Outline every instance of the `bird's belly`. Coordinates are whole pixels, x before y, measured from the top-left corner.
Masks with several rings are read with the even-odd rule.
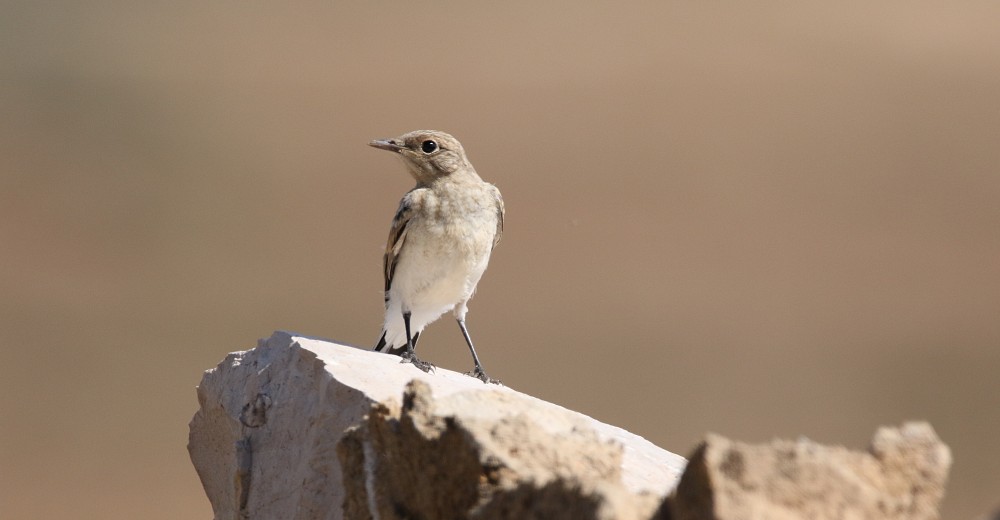
[[[468,298],[482,273],[481,269],[477,272],[467,263],[458,259],[438,258],[432,259],[428,258],[412,262],[402,262],[398,265],[392,291],[401,296],[404,305],[413,309],[420,307],[450,306]]]
[[[415,240],[406,244],[407,249],[398,261],[394,278],[391,296],[400,296],[403,306],[415,311],[423,309],[441,308],[443,313],[459,302],[468,300],[485,269],[490,249],[452,239],[453,240],[431,240],[425,241]]]

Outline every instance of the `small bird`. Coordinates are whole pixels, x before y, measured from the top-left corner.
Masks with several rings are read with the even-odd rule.
[[[433,365],[416,357],[414,350],[422,330],[448,311],[452,311],[472,355],[475,367],[467,374],[488,383],[500,383],[485,374],[465,324],[467,304],[488,264],[492,251],[499,241],[503,230],[504,204],[499,189],[481,179],[468,159],[460,142],[448,133],[419,129],[396,138],[373,140],[369,146],[398,153],[417,185],[404,195],[392,222],[384,255],[385,313],[382,334],[374,350],[399,355],[404,363],[410,363],[427,373]]]

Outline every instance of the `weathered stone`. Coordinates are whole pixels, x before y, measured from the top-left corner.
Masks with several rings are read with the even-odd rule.
[[[951,461],[950,452],[927,423],[908,423],[899,428],[878,429],[868,453],[819,445],[804,439],[796,442],[777,441],[764,445],[748,445],[711,434],[694,453],[673,497],[668,502],[674,520],[716,519],[720,520],[785,519],[936,519]]]
[[[189,452],[218,518],[546,518],[648,518],[677,481],[685,461],[635,435],[538,399],[443,369],[427,375],[391,356],[279,332],[253,350],[230,354],[216,369],[206,372],[198,391],[201,408],[191,422]]]
[[[245,518],[290,519],[601,519],[742,520],[765,519],[935,519],[951,460],[949,451],[926,423],[909,423],[900,428],[880,428],[866,453],[804,441],[748,445],[710,434],[679,477],[686,461],[628,432],[512,390],[442,369],[426,374],[392,356],[280,332],[250,351],[233,353],[205,375],[197,391],[201,407],[191,422],[189,451],[218,519]]]
[[[400,412],[380,406],[359,429],[351,430],[339,447],[345,473],[358,476],[346,482],[349,497],[362,497],[366,505],[350,504],[346,518],[447,518],[649,519],[662,498],[649,492],[636,497],[622,485],[622,448],[617,442],[602,440],[595,431],[580,423],[557,435],[539,425],[552,411],[512,393],[468,392],[434,400],[430,386],[421,380],[409,383]],[[574,416],[559,418],[577,422]]]

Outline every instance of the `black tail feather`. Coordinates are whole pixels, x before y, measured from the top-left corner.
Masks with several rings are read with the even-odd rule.
[[[375,351],[383,351],[386,345],[386,340],[385,342],[386,335],[386,331],[383,331],[383,332],[375,347],[372,349]]]
[[[387,332],[383,331],[382,335],[373,350],[399,356],[403,354],[406,350],[406,346],[404,345],[397,347],[389,347],[386,343],[386,336]],[[412,341],[414,349],[415,349],[421,332],[418,332],[413,335]]]

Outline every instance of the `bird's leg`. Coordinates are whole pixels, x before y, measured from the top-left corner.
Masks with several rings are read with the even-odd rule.
[[[425,372],[428,372],[435,368],[431,363],[421,360],[415,356],[414,347],[415,339],[411,334],[410,320],[411,314],[410,312],[404,312],[403,315],[404,324],[407,338],[406,351],[401,356],[401,363],[411,363],[419,369]]]
[[[461,318],[457,318],[457,321],[460,328],[472,355],[475,366],[474,370],[465,374],[479,379],[485,383],[488,383],[502,385],[501,381],[499,380],[488,377],[482,367],[473,345],[472,341],[465,324],[465,320]]]

